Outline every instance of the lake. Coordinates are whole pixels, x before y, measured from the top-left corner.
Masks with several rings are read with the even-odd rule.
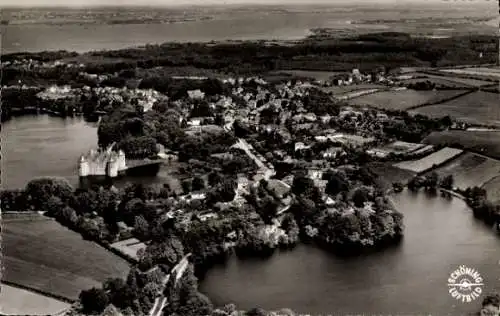
[[[341,258],[311,246],[300,245],[295,250],[277,254],[267,260],[251,260],[243,261],[233,258],[225,265],[217,266],[210,270],[201,284],[201,289],[218,305],[232,302],[243,308],[262,307],[266,309],[291,308],[301,313],[320,314],[374,313],[385,314],[412,314],[457,315],[476,310],[480,302],[462,303],[453,299],[448,293],[447,280],[451,272],[461,264],[477,269],[484,279],[484,293],[500,289],[498,280],[500,268],[500,239],[493,230],[473,218],[472,214],[463,201],[456,199],[429,198],[423,194],[413,194],[406,191],[394,196],[394,201],[405,216],[405,238],[399,246],[378,253],[351,258]],[[89,124],[78,118],[64,119],[43,115],[16,117],[2,125],[2,183],[4,188],[23,187],[32,177],[53,175],[67,177],[73,184],[77,184],[76,165],[79,155],[96,145],[97,139],[95,124]],[[144,183],[161,183],[168,179],[163,169],[157,178],[133,178]]]
[[[266,260],[239,260],[232,257],[227,264],[210,269],[201,285],[201,291],[207,294],[217,306],[234,302],[240,309],[261,307],[268,310],[290,308],[296,312],[314,315],[376,314],[409,315],[461,315],[478,310],[479,302],[463,303],[452,298],[448,293],[447,279],[452,271],[462,265],[477,269],[484,279],[483,291],[488,292],[499,289],[500,238],[480,221],[475,220],[464,202],[458,199],[448,200],[439,197],[430,198],[423,194],[415,194],[406,191],[393,197],[396,205],[405,215],[405,237],[400,246],[376,253],[350,258],[341,258],[312,246],[300,245],[294,250],[277,254]]]
[[[442,5],[438,3],[433,6],[414,4],[410,11],[407,3],[401,6],[380,4],[376,7],[345,4],[341,5],[318,6],[280,7],[276,10],[260,6],[242,9],[213,7],[199,11],[186,7],[186,13],[194,13],[198,18],[210,16],[211,20],[201,20],[172,23],[163,23],[147,24],[142,23],[114,24],[95,23],[93,15],[97,16],[99,21],[113,18],[118,15],[125,14],[138,21],[149,16],[152,11],[166,19],[179,14],[164,8],[142,10],[131,8],[109,8],[77,10],[59,9],[35,9],[24,12],[13,9],[6,10],[2,14],[5,19],[11,20],[10,24],[1,27],[2,39],[2,50],[3,54],[24,51],[64,50],[80,52],[108,49],[119,49],[133,46],[169,42],[200,42],[234,40],[297,40],[309,35],[312,28],[331,28],[341,35],[356,32],[367,32],[396,31],[417,34],[438,35],[443,33],[441,21],[429,22],[428,18],[432,17],[462,19],[457,23],[443,23],[450,28],[444,34],[477,32],[496,34],[498,23],[494,23],[496,4],[487,2],[476,5]],[[491,24],[465,21],[463,17],[486,17],[492,20]],[[54,15],[58,18],[48,18]]]
[[[76,188],[79,184],[79,179],[77,171],[78,160],[82,154],[86,153],[91,149],[97,147],[97,123],[88,123],[82,118],[62,118],[45,115],[27,115],[12,118],[6,122],[2,123],[2,129],[1,133],[2,139],[2,179],[2,188],[7,189],[23,188],[30,180],[36,177],[53,176],[65,177]],[[138,176],[117,179],[114,183],[118,188],[131,182],[147,184],[165,183],[169,177],[166,168],[162,167],[156,176]]]

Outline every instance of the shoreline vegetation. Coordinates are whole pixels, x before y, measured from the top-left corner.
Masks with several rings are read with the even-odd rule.
[[[74,189],[64,178],[35,178],[21,190],[5,190],[1,192],[2,208],[7,211],[43,212],[65,226],[113,251],[112,243],[133,237],[144,243],[145,248],[137,252],[138,259],[126,279],[109,279],[101,287],[82,291],[75,314],[99,314],[111,305],[126,315],[142,315],[150,312],[159,292],[169,300],[165,310],[171,314],[187,316],[212,315],[269,315],[261,308],[239,313],[232,304],[218,310],[196,287],[205,270],[234,252],[238,257],[270,256],[278,249],[291,249],[300,242],[317,244],[340,255],[348,255],[398,244],[404,234],[403,215],[395,209],[385,189],[378,185],[377,176],[363,165],[373,160],[365,152],[366,146],[332,141],[299,147],[290,140],[304,141],[313,137],[315,130],[306,123],[321,116],[321,128],[375,136],[379,142],[395,139],[419,143],[432,131],[449,129],[453,122],[450,118],[432,119],[420,115],[410,116],[406,111],[384,111],[384,118],[375,111],[357,112],[343,109],[344,103],[317,89],[303,91],[299,78],[291,76],[265,77],[275,70],[296,69],[342,71],[355,69],[375,75],[394,72],[401,67],[438,67],[477,63],[477,54],[482,53],[482,63],[493,63],[496,56],[497,38],[492,36],[456,37],[441,39],[416,38],[404,33],[387,32],[341,38],[311,38],[288,45],[270,45],[264,41],[215,44],[198,43],[149,45],[145,47],[80,54],[65,52],[18,53],[2,56],[2,103],[2,122],[20,112],[44,109],[63,116],[81,113],[87,117],[102,116],[98,129],[99,147],[114,143],[130,157],[140,159],[157,154],[157,145],[161,144],[173,152],[181,165],[182,187],[130,185],[123,189],[96,186]],[[300,116],[298,123],[280,112],[277,105],[266,106],[259,114],[260,124],[266,128],[256,129],[241,120],[227,121],[226,103],[244,112],[249,105],[244,92],[260,96],[254,107],[274,103],[270,95],[283,97],[280,107]],[[233,144],[245,137],[256,147],[255,153],[264,152],[277,175],[254,181],[247,179],[266,169]],[[476,215],[491,219],[494,210],[486,202],[486,192],[473,188],[462,193]],[[434,193],[440,186],[450,191],[453,187],[453,178],[439,178],[433,173],[428,176],[412,179],[408,185],[414,189],[422,187]],[[162,280],[187,253],[193,253],[191,261],[175,286],[163,287]],[[189,124],[199,117],[207,119],[209,130],[201,135],[189,130]],[[202,80],[172,78],[182,70],[198,76],[201,70],[211,75]],[[65,97],[60,98],[57,88],[49,97],[42,90],[54,85],[64,86]],[[334,157],[319,162],[323,170],[317,177],[314,156]],[[237,89],[226,78],[251,77],[252,81],[240,79]],[[272,85],[260,84],[255,75],[263,75]],[[281,315],[294,315],[291,310],[277,312]],[[294,157],[285,161],[276,157],[287,155]],[[115,96],[127,86],[130,92]],[[404,184],[396,184],[393,191],[401,190]],[[72,89],[79,89],[77,94],[66,95]],[[274,126],[286,126],[286,133]],[[230,133],[222,129],[230,124]]]

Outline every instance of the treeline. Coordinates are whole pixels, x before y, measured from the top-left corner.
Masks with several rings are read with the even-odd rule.
[[[406,142],[419,143],[433,131],[442,131],[451,126],[453,122],[449,116],[436,119],[417,114],[413,116],[404,111],[386,111],[387,114],[396,117],[385,124],[383,130],[386,136],[398,139]]]
[[[149,45],[144,48],[135,48],[112,51],[91,52],[92,56],[119,58],[118,62],[95,63],[87,71],[93,73],[113,73],[128,69],[142,68],[191,66],[207,69],[215,69],[228,73],[239,74],[260,73],[280,69],[295,69],[348,70],[355,68],[370,70],[382,64],[390,68],[405,66],[440,66],[460,64],[495,63],[497,56],[497,38],[492,36],[458,37],[443,39],[414,38],[407,34],[380,33],[380,34],[357,36],[345,39],[306,40],[296,45],[269,45],[263,42],[250,42],[215,44],[193,43],[168,43],[160,45]],[[7,60],[15,59],[17,55],[7,55]],[[483,58],[478,60],[479,53],[483,53]],[[44,58],[34,54],[34,58]]]
[[[489,225],[500,225],[500,204],[495,204],[488,200],[487,192],[485,189],[478,187],[472,187],[465,190],[458,191],[465,197],[467,203],[472,210],[475,217],[481,219]],[[500,229],[500,226],[495,228]]]

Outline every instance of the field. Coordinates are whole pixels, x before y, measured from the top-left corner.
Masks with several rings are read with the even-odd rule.
[[[345,72],[322,71],[317,71],[297,70],[281,70],[277,71],[274,71],[269,74],[285,74],[293,77],[306,78],[312,78],[319,81],[326,81],[332,76],[345,73]]]
[[[356,84],[345,86],[337,86],[325,87],[321,88],[321,90],[327,93],[331,92],[336,95],[339,94],[343,94],[358,91],[376,89],[384,89],[388,87],[383,85],[377,84],[366,83],[364,84]]]
[[[490,68],[479,67],[475,68],[453,69],[440,70],[443,72],[463,75],[484,76],[488,78],[492,78],[500,79],[500,68]]]
[[[446,147],[423,158],[416,160],[407,161],[401,162],[394,164],[394,166],[403,169],[411,171],[417,173],[422,173],[434,167],[432,166],[438,166],[455,157],[459,155],[463,152],[463,150]]]
[[[455,182],[454,186],[463,189],[470,187],[476,186],[480,187],[494,177],[500,175],[500,161],[469,152],[435,170],[442,177],[449,175],[453,175]]]
[[[442,103],[438,105],[432,105],[419,108],[411,111],[412,113],[425,115],[431,117],[442,117],[448,115],[456,119],[474,124],[485,124],[489,125],[500,126],[500,95],[495,93],[478,91],[459,98]]]
[[[444,73],[441,77],[441,75],[430,74],[430,73],[417,72],[415,73],[411,73],[406,75],[420,76],[427,77],[427,79],[440,80],[445,80],[445,82],[450,82],[454,83],[458,85],[464,85],[470,87],[478,87],[486,85],[491,85],[492,83],[491,81],[474,79],[467,78],[463,78],[451,75],[446,76]]]
[[[112,244],[111,247],[134,259],[138,259],[138,258],[137,254],[140,249],[145,249],[146,245],[135,238],[131,238],[129,239],[120,241]]]
[[[378,153],[378,154],[383,156],[384,157],[392,153],[400,155],[405,154],[411,153],[426,147],[426,145],[425,144],[413,143],[409,143],[401,141],[396,141],[394,142],[381,147],[375,148],[371,150],[374,154]]]
[[[464,91],[460,90],[425,91],[417,91],[409,89],[408,90],[390,91],[385,91],[367,95],[352,99],[347,102],[351,105],[361,105],[368,106],[380,109],[397,110],[406,110],[426,104],[432,104],[444,101],[464,93]]]
[[[53,315],[71,306],[70,304],[32,292],[5,284],[1,284],[0,299],[0,314],[13,315]]]
[[[370,163],[368,166],[369,169],[378,176],[376,180],[383,190],[391,189],[394,182],[398,182],[405,183],[415,176],[415,173],[408,170],[406,170],[395,167],[389,163],[381,163],[378,162],[374,163]]]
[[[500,176],[496,176],[483,185],[483,187],[487,192],[488,200],[496,204],[500,204]]]
[[[490,132],[492,131],[483,131],[477,132],[457,130],[450,130],[452,131],[435,132],[431,133],[423,142],[434,145],[457,146],[458,144],[462,148],[483,154],[490,157],[500,159],[500,131]]]
[[[51,219],[39,215],[28,218],[23,215],[9,215],[5,214],[2,220],[3,224],[2,231],[3,260],[4,272],[3,277],[5,281],[67,299],[77,299],[81,290],[98,285],[108,277],[125,277],[130,269],[127,262],[94,243],[82,239],[79,234],[73,232]]]
[[[446,87],[459,89],[470,88],[471,86],[467,84],[450,80],[442,78],[437,77],[429,78],[419,78],[405,79],[398,81],[404,84],[415,84],[415,83],[428,81],[435,84],[437,86],[446,86]]]

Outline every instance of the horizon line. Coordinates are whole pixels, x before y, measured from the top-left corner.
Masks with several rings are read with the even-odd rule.
[[[233,3],[221,2],[215,1],[211,3],[192,3],[180,1],[176,3],[160,4],[144,4],[130,3],[122,5],[118,4],[107,4],[75,5],[56,5],[48,3],[47,4],[27,5],[14,4],[0,5],[0,8],[13,9],[27,9],[50,8],[66,8],[75,9],[79,8],[83,9],[88,8],[143,8],[196,7],[208,8],[211,7],[231,7],[254,6],[266,7],[273,6],[285,7],[296,6],[308,6],[312,5],[332,7],[340,5],[344,6],[369,5],[374,6],[382,4],[390,4],[394,6],[419,5],[428,5],[432,6],[441,5],[449,5],[451,1],[453,4],[467,6],[495,3],[497,1],[491,0],[476,1],[452,0],[377,0],[376,2],[373,0],[341,0],[334,3],[323,0],[300,0],[289,3],[284,3],[279,0],[269,0],[264,3],[256,0],[244,0],[241,2]]]

